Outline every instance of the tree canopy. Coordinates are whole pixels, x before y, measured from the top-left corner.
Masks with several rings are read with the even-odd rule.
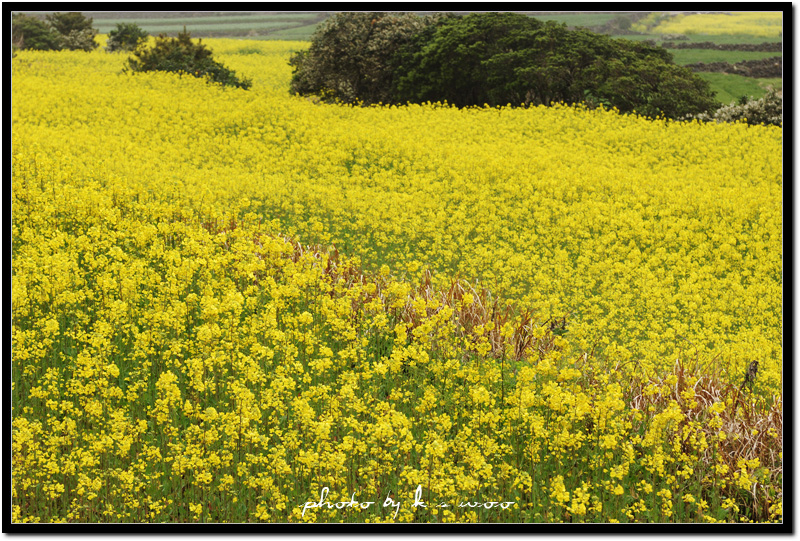
[[[294,74],[291,84],[292,91],[303,95],[312,94],[319,95],[325,99],[351,103],[359,101],[366,103],[388,102],[393,99],[392,91],[395,72],[394,58],[398,50],[434,20],[436,16],[421,17],[413,14],[370,12],[339,13],[328,19],[314,35],[310,49],[292,55],[290,63],[294,68]]]
[[[640,42],[616,39],[582,29],[570,30],[565,25],[513,13],[476,13],[465,16],[443,15],[421,17],[413,14],[364,13],[340,13],[331,19],[313,36],[311,48],[293,56],[290,63],[294,68],[291,91],[301,94],[316,94],[325,100],[368,104],[443,101],[459,106],[507,105],[524,106],[563,102],[616,107],[619,111],[677,118],[714,109],[715,103],[709,84],[688,69],[675,65],[668,50]]]
[[[110,52],[119,51],[130,51],[134,50],[140,45],[146,41],[149,34],[134,23],[117,23],[116,28],[109,31],[108,38],[106,46],[106,50]]]
[[[91,51],[99,45],[94,39],[97,32],[92,26],[93,20],[78,12],[69,12],[67,13],[55,13],[47,15],[44,20],[33,16],[20,13],[14,14],[12,18],[12,43],[14,47],[21,49],[48,50],[76,50]]]

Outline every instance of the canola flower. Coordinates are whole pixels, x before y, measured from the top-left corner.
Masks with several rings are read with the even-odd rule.
[[[731,12],[723,13],[677,14],[662,22],[650,31],[654,33],[671,34],[684,34],[689,35],[696,34],[719,35],[728,34],[739,35],[758,36],[766,38],[780,38],[782,34],[783,12]]]
[[[782,521],[782,288],[781,129],[770,127],[669,122],[570,107],[459,110],[439,104],[362,108],[325,105],[287,95],[289,52],[307,44],[207,40],[224,64],[254,80],[253,91],[225,89],[171,73],[120,75],[123,56],[103,53],[21,51],[12,61],[12,520],[16,522],[349,521]],[[392,498],[412,502],[420,485],[426,500],[452,504],[447,508],[304,509],[327,486],[330,502]],[[761,366],[753,391],[732,392],[753,359]],[[463,502],[516,502],[509,509],[457,506]]]

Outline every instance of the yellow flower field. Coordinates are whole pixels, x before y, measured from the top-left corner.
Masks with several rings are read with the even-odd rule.
[[[124,54],[20,51],[12,62],[12,482],[13,522],[443,522],[681,522],[782,521],[782,130],[774,127],[655,120],[577,107],[456,109],[442,104],[346,108],[288,95],[290,54],[307,43],[206,40],[220,62],[255,81],[251,90],[225,89],[188,76],[122,73]],[[756,381],[742,385],[748,365],[760,362]],[[429,505],[412,506],[420,495]]]
[[[729,13],[721,13],[679,14],[663,22],[650,31],[654,33],[695,34],[721,35],[725,34],[759,36],[766,38],[779,38],[782,34],[783,12],[731,12]]]

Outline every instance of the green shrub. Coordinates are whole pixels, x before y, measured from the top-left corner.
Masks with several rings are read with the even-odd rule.
[[[649,116],[662,115],[671,118],[706,111],[714,107],[713,95],[707,83],[686,69],[674,64],[670,53],[662,48],[635,41],[614,39],[582,29],[568,30],[566,25],[550,21],[545,23],[520,14],[508,13],[477,13],[466,16],[444,19],[430,35],[420,34],[411,45],[402,50],[394,96],[399,102],[446,101],[459,106],[481,105],[548,105],[553,102],[576,103],[587,101],[593,106],[603,104],[615,107],[622,112],[636,112]]]
[[[117,23],[116,28],[109,31],[106,49],[109,52],[122,51],[133,51],[140,45],[146,41],[149,34],[134,23]]]
[[[663,48],[636,41],[618,40],[582,29],[569,31],[564,23],[545,22],[516,13],[475,13],[464,17],[444,14],[422,17],[412,14],[344,13],[331,18],[313,37],[310,49],[293,55],[289,63],[294,67],[291,90],[302,95],[315,94],[325,100],[367,104],[442,101],[458,106],[548,105],[557,102],[612,106],[623,112],[637,112],[644,115],[677,118],[714,109],[715,102],[708,83],[690,71],[674,64],[670,53]]]
[[[327,101],[338,101],[346,103],[361,102],[367,104],[390,101],[395,71],[393,61],[395,52],[440,16],[419,16],[412,14],[365,12],[361,13],[339,13],[329,19],[313,34],[310,49],[293,54],[289,62],[293,69],[291,92],[305,95],[316,95]]]
[[[97,47],[98,43],[94,39],[97,31],[91,27],[93,19],[84,17],[81,13],[76,12],[56,13],[46,16],[46,22],[36,17],[22,14],[15,14],[12,18],[12,44],[15,48],[22,49],[49,50],[77,50],[90,51]]]
[[[199,39],[197,43],[192,41],[186,29],[175,38],[170,38],[164,35],[159,35],[156,39],[155,45],[151,48],[140,48],[134,51],[133,56],[128,59],[126,69],[133,72],[164,71],[178,73],[185,73],[200,78],[205,78],[210,82],[246,89],[250,88],[252,84],[251,80],[244,78],[238,78],[234,72],[212,58],[212,53]]]
[[[53,28],[44,21],[36,17],[19,13],[12,16],[12,44],[14,48],[19,49],[46,50],[61,50],[60,36]]]
[[[400,102],[446,101],[457,106],[522,104],[532,101],[550,102],[550,95],[530,87],[524,76],[513,82],[502,74],[509,70],[513,72],[530,52],[531,40],[545,23],[527,16],[508,13],[487,13],[476,16],[443,18],[402,49],[398,56],[398,73],[394,90],[394,98]]]
[[[97,47],[98,43],[94,39],[97,32],[93,30],[83,30],[79,31],[71,31],[69,34],[60,36],[62,47],[62,49],[71,50],[75,50],[90,51]]]
[[[47,16],[46,18],[51,27],[59,34],[61,49],[90,51],[98,47],[99,44],[94,39],[97,32],[92,26],[93,19],[85,17],[82,13],[76,12],[70,12],[66,13],[55,13]]]

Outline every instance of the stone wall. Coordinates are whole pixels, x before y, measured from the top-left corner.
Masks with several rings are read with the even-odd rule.
[[[739,51],[762,52],[782,52],[783,44],[779,42],[766,42],[759,44],[716,44],[712,42],[684,42],[678,43],[674,41],[663,41],[662,47],[673,49],[709,49]]]
[[[713,72],[737,74],[749,77],[760,78],[771,78],[782,77],[782,57],[772,57],[766,59],[744,61],[733,64],[726,62],[700,63],[689,64],[685,66],[695,72]]]

